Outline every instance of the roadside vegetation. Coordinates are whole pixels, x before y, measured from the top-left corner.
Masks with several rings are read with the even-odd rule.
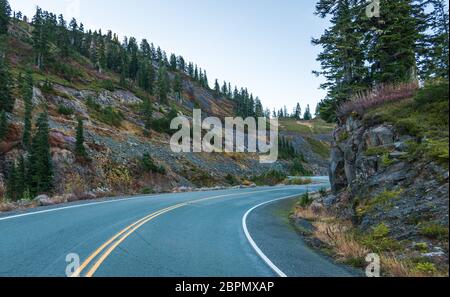
[[[448,268],[440,267],[420,255],[429,251],[427,243],[423,242],[415,243],[415,248],[411,251],[405,248],[412,242],[398,240],[390,237],[390,229],[387,224],[382,223],[364,231],[356,228],[352,221],[340,219],[333,212],[314,202],[316,198],[327,194],[323,193],[307,193],[299,197],[293,216],[293,220],[304,220],[312,224],[312,230],[298,229],[304,237],[318,239],[321,244],[314,243],[313,247],[335,258],[337,262],[363,269],[369,264],[364,260],[369,253],[376,253],[380,255],[382,276],[393,277],[435,277],[448,276]],[[448,228],[434,224],[427,224],[422,227],[422,232],[430,238],[443,240],[448,242]],[[396,192],[385,191],[376,200],[385,207],[388,200],[395,199]],[[369,204],[361,208],[360,212],[369,211],[373,204]]]

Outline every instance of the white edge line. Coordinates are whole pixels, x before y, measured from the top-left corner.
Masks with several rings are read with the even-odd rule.
[[[276,266],[261,250],[257,245],[251,236],[248,230],[246,221],[249,214],[255,210],[255,209],[267,204],[273,203],[274,202],[291,198],[297,197],[301,194],[294,194],[296,195],[292,195],[265,202],[255,206],[246,212],[242,220],[242,225],[245,235],[247,238],[252,247],[263,261],[280,277],[287,277],[287,275]]]
[[[15,215],[3,217],[0,218],[0,221],[4,221],[17,218],[46,213],[78,208],[98,205],[117,202],[125,201],[129,201],[138,199],[153,198],[163,197],[168,194],[159,194],[161,195],[156,195],[140,196],[124,198],[110,200],[97,202],[91,202],[75,205],[63,207],[57,207],[45,210],[29,212]],[[223,195],[215,196],[213,197],[218,197],[249,194],[254,192],[248,191],[250,192]],[[286,188],[280,189],[263,190],[257,192],[267,192],[281,190],[285,190]],[[195,192],[184,192],[187,193],[197,193]],[[167,193],[170,194],[177,194],[175,193]],[[188,201],[189,203],[194,201]]]

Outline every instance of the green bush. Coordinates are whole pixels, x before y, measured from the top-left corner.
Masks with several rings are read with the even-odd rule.
[[[151,128],[155,131],[162,133],[166,133],[170,135],[172,135],[175,131],[170,129],[170,124],[172,120],[178,116],[178,111],[174,109],[171,109],[171,111],[161,119],[156,119],[151,121]]]
[[[71,108],[63,105],[59,105],[58,108],[58,112],[59,114],[67,116],[72,115],[74,114],[74,110]]]
[[[375,147],[370,147],[365,151],[365,155],[368,156],[380,156],[391,152],[391,149],[383,146],[377,146]]]
[[[434,102],[443,101],[447,101],[449,97],[449,84],[448,80],[439,80],[432,82],[428,82],[424,88],[418,91],[414,99],[417,105],[420,106],[427,105]]]
[[[230,185],[234,186],[239,184],[239,182],[237,178],[233,175],[231,174],[227,174],[227,176],[225,178],[226,182]]]
[[[288,176],[284,173],[277,170],[271,170],[266,173],[259,176],[254,177],[253,180],[257,185],[266,185],[273,186],[279,184],[284,181],[287,177]]]
[[[435,264],[428,262],[421,262],[416,265],[413,270],[420,273],[424,273],[432,275],[437,272],[437,268],[436,268]]]
[[[420,234],[428,238],[433,239],[448,239],[449,235],[449,231],[448,227],[437,224],[429,223],[424,225],[420,226]]]
[[[304,194],[300,197],[299,206],[300,206],[304,208],[312,204],[313,200],[310,196],[308,192]]]
[[[145,153],[142,158],[141,161],[141,165],[142,169],[146,172],[150,172],[162,174],[166,174],[166,170],[163,166],[159,166],[155,164],[149,153]]]
[[[103,80],[101,84],[101,87],[107,90],[112,92],[115,91],[115,86],[113,81],[109,80]]]
[[[106,106],[108,107],[102,109],[97,115],[98,119],[103,122],[109,125],[119,127],[121,124],[123,119],[123,115],[121,112],[110,106]]]
[[[402,246],[400,242],[396,240],[389,237],[390,230],[388,226],[382,223],[372,228],[372,230],[369,234],[362,236],[361,241],[362,244],[372,251],[377,253],[384,252],[391,252],[396,251],[402,249]]]

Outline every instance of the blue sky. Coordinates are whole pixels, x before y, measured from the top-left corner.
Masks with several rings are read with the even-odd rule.
[[[327,26],[327,22],[314,15],[315,0],[132,0],[128,1],[118,0],[9,0],[13,10],[20,11],[31,17],[34,13],[36,5],[55,13],[62,13],[68,19],[74,16],[90,29],[101,29],[105,32],[110,29],[122,36],[133,36],[139,39],[146,38],[167,51],[182,55],[208,71],[208,75],[211,85],[216,77],[221,81],[226,80],[236,85],[246,87],[261,99],[264,105],[271,108],[286,105],[290,111],[297,102],[301,102],[302,108],[309,104],[313,110],[320,99],[324,97],[324,92],[318,88],[323,79],[315,77],[310,71],[320,68],[315,59],[320,49],[311,45],[311,38],[319,36]]]

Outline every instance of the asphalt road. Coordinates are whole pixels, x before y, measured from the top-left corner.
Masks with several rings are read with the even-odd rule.
[[[268,206],[275,207],[281,202],[270,202],[276,199],[285,200],[292,196],[323,187],[322,184],[310,186],[264,187],[248,189],[237,189],[203,192],[169,194],[63,205],[51,208],[42,208],[29,212],[0,217],[0,276],[65,276],[68,271],[74,276],[221,276],[254,277],[279,276],[281,271],[288,276],[317,276],[321,275],[344,276],[350,275],[347,270],[316,254],[303,245],[300,238],[286,225],[280,224],[276,227],[276,215],[262,211]],[[302,254],[306,262],[294,261],[299,265],[292,265],[292,259],[302,259]],[[77,270],[73,269],[79,256],[81,267]],[[252,208],[266,202],[270,203],[260,206],[249,212]]]

